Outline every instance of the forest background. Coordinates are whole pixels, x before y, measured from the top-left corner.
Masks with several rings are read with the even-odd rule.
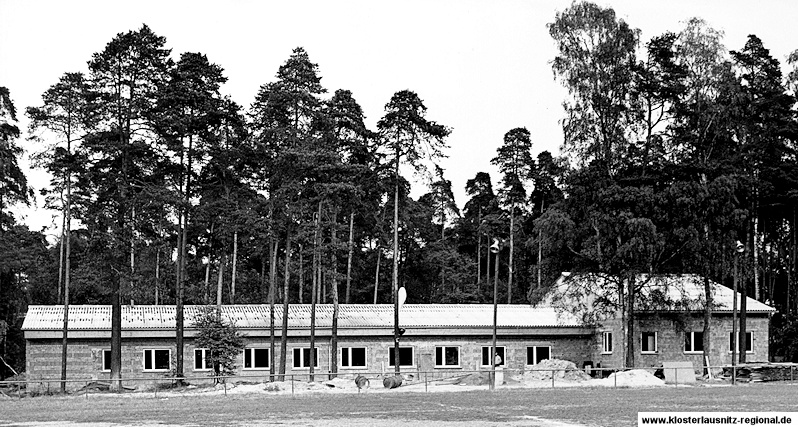
[[[487,159],[499,174],[477,173],[465,183],[466,204],[457,204],[448,171],[441,166],[452,129],[411,89],[395,92],[375,126],[367,126],[363,110],[350,90],[325,88],[318,65],[298,46],[244,108],[222,92],[225,70],[202,53],[171,51],[166,39],[145,25],[116,35],[102,49],[86,58],[87,69],[67,71],[42,94],[40,102],[16,111],[13,88],[3,88],[0,196],[0,312],[4,362],[0,377],[25,366],[20,320],[28,304],[184,304],[288,302],[392,303],[392,264],[397,266],[396,282],[407,289],[410,303],[485,303],[493,300],[492,283],[498,280],[502,303],[534,303],[562,271],[581,271],[628,279],[640,273],[696,273],[730,286],[737,240],[747,248],[740,260],[741,291],[776,308],[771,355],[796,361],[796,256],[796,101],[798,50],[780,62],[754,34],[730,50],[723,45],[723,34],[699,18],[648,39],[608,7],[575,2],[548,18],[547,30],[557,51],[548,61],[563,88],[561,122],[564,137],[561,153],[531,153],[535,129],[508,128],[498,149]],[[12,208],[35,200],[21,164],[23,146],[36,166],[49,172],[53,180],[43,191],[47,207],[61,213],[56,238],[22,224]],[[22,114],[30,121],[28,130],[16,126]],[[495,258],[487,248],[497,240],[501,249]],[[629,287],[627,301],[634,302],[638,291]],[[425,189],[412,198],[411,185]]]

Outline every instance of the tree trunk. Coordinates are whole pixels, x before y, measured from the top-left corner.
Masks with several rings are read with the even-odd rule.
[[[702,334],[703,340],[703,350],[705,370],[705,375],[711,375],[710,369],[712,353],[711,339],[712,321],[713,297],[712,287],[710,281],[711,269],[714,259],[710,252],[709,245],[706,245],[703,251],[703,275],[705,303],[703,317],[703,330]],[[705,241],[710,243],[710,231],[709,226],[706,222],[703,226],[703,232]],[[707,175],[702,173],[701,182],[703,188],[703,192],[707,193]],[[720,363],[720,359],[716,362]]]
[[[276,277],[278,243],[276,237],[272,236],[271,239],[270,281],[269,288],[270,326],[270,360],[269,364],[270,376],[270,381],[274,383],[275,365],[275,313],[274,313]]]
[[[58,280],[57,295],[56,300],[56,304],[61,303],[63,300],[62,296],[63,284],[63,278],[65,242],[66,214],[65,211],[62,215],[62,227],[60,236],[59,249],[59,259]],[[65,201],[61,201],[63,202],[65,207]]]
[[[266,285],[266,276],[267,258],[267,254],[264,249],[261,259],[262,263],[261,266],[260,279],[260,283],[261,301],[268,301],[268,291]]]
[[[320,263],[319,279],[320,289],[319,297],[318,301],[323,304],[327,304],[326,299],[328,297],[327,286],[328,281],[327,280],[327,275],[326,271],[323,267],[323,260],[321,260]]]
[[[289,298],[290,270],[291,238],[290,231],[286,231],[286,242],[284,262],[283,306],[282,315],[282,321],[280,359],[280,366],[279,371],[280,377],[280,381],[284,381],[285,379],[287,355],[287,343],[289,303]]]
[[[703,321],[703,348],[705,359],[704,361],[706,370],[705,374],[709,374],[711,364],[712,348],[712,341],[711,337],[712,325],[712,318],[713,296],[710,278],[708,268],[705,268],[705,272],[703,280],[704,284],[705,303]],[[720,359],[716,362],[720,363]]]
[[[337,373],[338,357],[338,320],[339,310],[338,273],[337,268],[338,264],[337,255],[337,221],[338,209],[336,208],[332,219],[331,236],[331,245],[332,249],[331,254],[332,270],[332,278],[331,282],[333,305],[333,311],[330,344],[330,370],[331,374],[328,379],[334,379]]]
[[[68,171],[66,175],[66,190],[67,194],[66,199],[64,221],[65,229],[62,233],[67,241],[62,241],[62,247],[65,247],[63,255],[64,261],[64,286],[63,290],[64,294],[64,318],[62,340],[62,358],[61,362],[62,366],[61,373],[61,392],[66,393],[67,366],[68,330],[69,295],[71,270],[70,272],[71,230],[71,173]],[[67,151],[70,152],[69,140],[68,142]]]
[[[787,313],[795,313],[798,309],[794,307],[792,301],[798,301],[798,297],[791,298],[792,292],[795,292],[796,285],[795,284],[798,267],[798,230],[795,229],[798,225],[798,212],[795,206],[793,206],[793,214],[791,230],[792,245],[791,246],[790,266],[788,270],[790,273],[790,278],[788,281],[787,304]]]
[[[159,305],[160,301],[160,247],[156,247],[156,255],[155,278],[155,306]],[[206,289],[205,298],[207,303],[207,277],[206,279],[206,286],[205,291]]]
[[[212,221],[209,239],[209,244],[208,259],[206,264],[204,286],[204,302],[209,305],[209,290],[210,268],[212,263],[213,247],[212,249],[214,228],[215,225]]]
[[[399,332],[398,292],[398,264],[399,256],[398,233],[398,214],[399,192],[399,171],[400,155],[397,148],[396,155],[395,175],[394,208],[393,233],[393,260],[392,283],[394,310],[394,342],[395,374],[400,374]]]
[[[303,252],[303,244],[298,244],[299,252],[299,273],[298,282],[299,280],[298,287],[298,300],[299,304],[303,304],[304,278]]]
[[[122,276],[117,272],[116,276],[113,281],[113,286],[111,298],[112,300],[112,313],[111,354],[111,371],[110,375],[111,381],[111,390],[118,392],[122,390],[121,381],[121,296],[120,292]]]
[[[223,299],[223,293],[224,273],[227,260],[227,255],[225,251],[223,251],[222,256],[219,263],[218,275],[217,280],[217,285],[216,300],[217,310],[221,310]]]
[[[476,257],[477,261],[477,276],[476,278],[477,290],[478,294],[480,292],[481,272],[481,226],[481,219],[482,207],[480,206],[479,208],[476,235],[477,233],[477,253]]]
[[[121,330],[122,326],[121,317],[122,285],[123,275],[124,255],[114,255],[111,267],[114,273],[112,288],[111,345],[111,390],[117,392],[122,391],[121,373],[122,337]],[[129,159],[128,155],[131,130],[130,126],[131,122],[130,116],[125,117],[121,107],[117,107],[115,119],[118,131],[118,137],[121,144],[122,168],[122,180],[118,183],[119,187],[120,203],[116,205],[117,213],[116,223],[119,236],[115,240],[120,243],[125,241],[128,200],[128,165]],[[122,97],[122,84],[116,84],[115,100],[120,101]],[[133,98],[133,88],[130,86],[130,97]],[[182,328],[182,323],[177,326]]]
[[[754,211],[752,237],[752,247],[753,263],[752,267],[753,273],[754,297],[758,302],[760,299],[760,286],[759,263],[759,246],[758,215],[757,211],[758,207],[758,203],[755,199],[754,204]],[[741,354],[745,354],[744,350]],[[755,197],[757,194],[755,190]]]
[[[443,206],[441,206],[441,239],[440,237],[441,248],[445,247],[444,246],[445,238],[445,216]],[[442,261],[440,268],[440,292],[445,292],[445,261]],[[456,283],[454,285],[456,288]]]
[[[378,290],[380,270],[381,247],[379,244],[376,249],[377,251],[377,257],[375,269],[374,289],[374,293],[373,304],[377,305],[378,297]]]
[[[636,276],[632,275],[627,280],[627,324],[628,322],[627,331],[627,335],[626,339],[627,343],[626,352],[626,367],[631,368],[635,368],[635,329],[634,325],[635,317],[635,307],[634,302]]]
[[[538,259],[537,272],[537,289],[540,289],[542,286],[542,230],[538,230],[538,256],[537,261]],[[543,196],[541,196],[541,207],[540,212],[542,217],[544,210],[544,203]]]
[[[191,175],[192,169],[192,154],[193,136],[189,136],[187,156],[187,167],[186,184],[184,194],[185,199],[183,209],[184,213],[183,218],[181,243],[179,269],[180,271],[177,290],[176,319],[176,377],[183,377],[184,369],[184,359],[183,355],[184,343],[184,317],[183,308],[185,273],[187,238],[187,233],[189,217]]]
[[[511,207],[510,220],[510,247],[508,269],[507,299],[507,304],[512,304],[512,295],[513,273],[514,247],[514,211],[515,207],[514,202]]]
[[[114,273],[111,296],[112,313],[111,318],[111,370],[110,375],[111,383],[110,390],[117,392],[122,391],[121,372],[121,290],[123,277],[120,270],[116,268],[124,263],[123,258],[118,260],[114,255],[111,267]],[[117,226],[120,234],[124,235],[125,225],[125,206],[121,205],[127,201],[127,150],[129,131],[126,135],[121,111],[116,115],[119,140],[122,144],[122,180],[119,191],[122,201],[117,207]],[[120,99],[121,87],[117,86],[117,99]]]
[[[622,334],[623,349],[624,365],[627,365],[628,361],[626,358],[628,353],[628,345],[629,341],[628,338],[629,334],[628,329],[628,304],[627,300],[625,296],[625,288],[622,284],[618,286],[618,295],[620,303],[621,311],[621,321],[623,333]]]
[[[130,263],[130,277],[129,284],[130,286],[129,295],[127,295],[131,297],[131,306],[132,304],[132,297],[135,286],[135,226],[136,212],[135,205],[132,209],[131,222],[130,249],[129,253]]]
[[[354,212],[351,212],[349,220],[349,235],[348,248],[347,267],[346,286],[345,303],[350,304],[351,283],[351,279],[352,263],[354,248],[353,235],[353,226]]]
[[[231,285],[230,300],[230,304],[235,304],[236,290],[236,281],[237,263],[238,241],[238,233],[237,228],[234,232],[233,241],[233,254],[231,276]]]
[[[67,365],[68,327],[69,299],[69,289],[66,285],[64,288],[64,315],[63,326],[62,343],[61,366],[61,392],[66,394]]]

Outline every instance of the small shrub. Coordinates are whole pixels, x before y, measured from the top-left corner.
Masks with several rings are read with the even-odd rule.
[[[194,341],[197,347],[206,348],[208,360],[213,366],[214,377],[235,375],[236,366],[235,362],[244,346],[244,342],[234,324],[227,322],[222,318],[221,314],[215,307],[207,306],[201,312],[194,325],[198,331]]]

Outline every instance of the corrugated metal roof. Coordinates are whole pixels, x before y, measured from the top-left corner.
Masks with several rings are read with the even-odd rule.
[[[493,323],[493,305],[483,305],[405,304],[400,311],[400,326],[406,328],[478,328],[491,327]],[[577,327],[584,326],[573,316],[566,313],[558,313],[551,307],[534,307],[527,305],[498,305],[497,327],[506,328],[558,327]],[[373,328],[393,328],[393,304],[374,305],[340,304],[338,326],[342,329]],[[126,330],[161,329],[174,329],[176,306],[169,305],[149,306],[122,306],[122,327]],[[69,311],[69,330],[111,330],[111,307],[107,305],[73,305]],[[225,319],[234,321],[237,327],[258,329],[269,328],[269,305],[222,305],[222,314]],[[22,330],[60,330],[63,326],[63,306],[29,306]],[[289,329],[310,328],[311,306],[307,304],[291,304],[288,311]],[[316,326],[320,328],[331,328],[333,305],[320,303],[316,308]],[[184,306],[185,326],[191,329],[195,320],[204,306]],[[282,305],[275,305],[275,324],[278,328],[282,323]]]
[[[684,274],[680,275],[638,275],[637,282],[642,288],[640,293],[643,297],[638,309],[642,311],[664,311],[703,310],[705,305],[705,297],[703,277],[698,275]],[[578,295],[590,299],[590,294],[583,291],[587,289],[602,291],[611,290],[600,297],[617,300],[617,293],[613,291],[613,286],[607,286],[610,278],[597,274],[575,273],[563,273],[557,282],[556,289],[560,292],[568,292],[567,288],[575,286],[582,288],[579,292],[568,293],[570,300],[562,303],[574,303],[573,298]],[[734,294],[734,290],[710,280],[713,300],[713,312],[732,312]],[[774,308],[747,296],[746,301],[746,311],[750,313],[771,313],[776,311]],[[738,291],[737,306],[739,311],[741,303],[741,296]]]

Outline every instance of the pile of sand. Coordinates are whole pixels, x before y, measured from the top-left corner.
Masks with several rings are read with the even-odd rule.
[[[583,371],[577,368],[574,363],[566,360],[552,359],[546,359],[535,365],[523,374],[522,381],[538,381],[551,380],[554,375],[555,380],[572,381],[584,381],[592,378]]]
[[[664,380],[656,377],[650,371],[639,369],[635,369],[626,371],[613,373],[604,379],[593,381],[599,385],[612,387],[617,385],[619,387],[636,387],[659,386],[664,386],[665,384]]]

